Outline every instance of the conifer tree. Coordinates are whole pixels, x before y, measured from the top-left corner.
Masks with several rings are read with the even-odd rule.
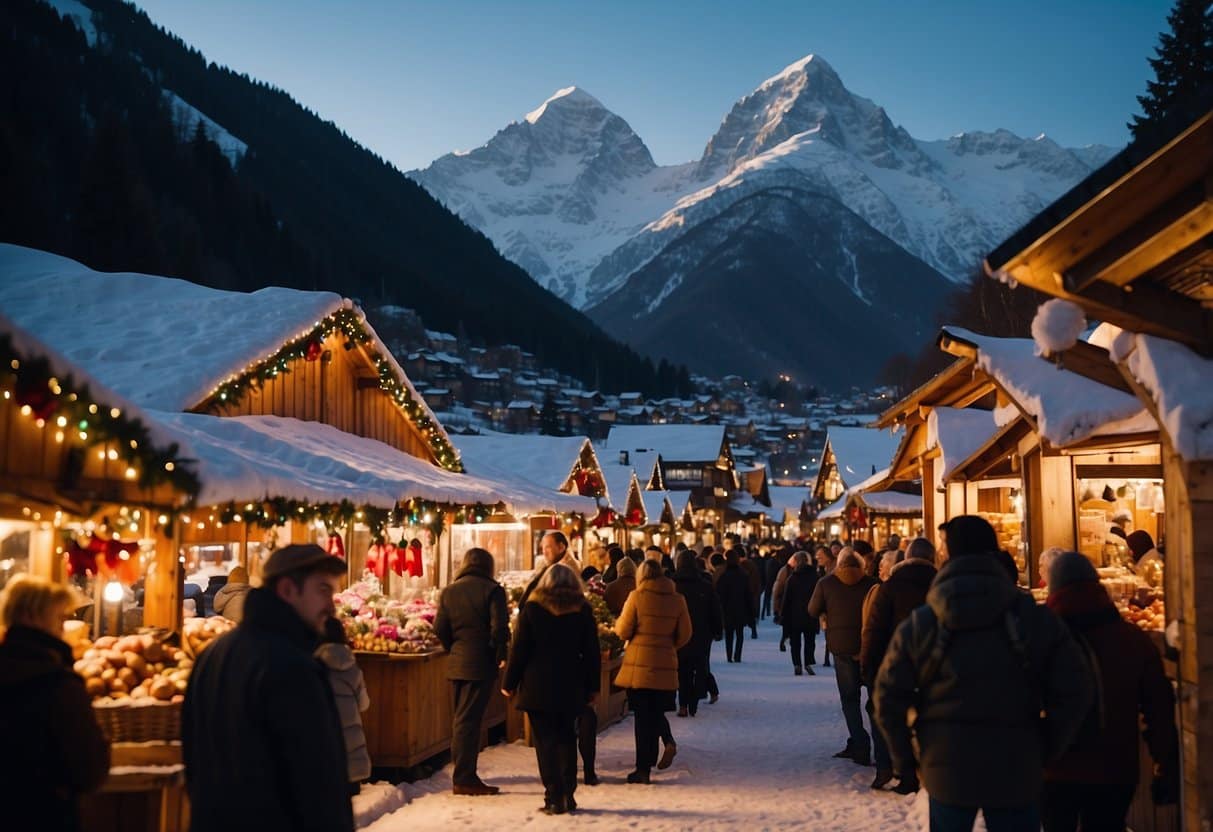
[[[1169,32],[1160,33],[1156,54],[1149,62],[1155,74],[1155,79],[1147,82],[1147,95],[1137,97],[1144,115],[1134,115],[1129,127],[1135,138],[1147,127],[1162,120],[1176,104],[1194,95],[1213,83],[1213,17],[1209,14],[1209,0],[1178,0],[1168,16]]]

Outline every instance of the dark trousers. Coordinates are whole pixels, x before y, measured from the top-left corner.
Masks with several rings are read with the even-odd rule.
[[[1025,807],[992,809],[981,809],[988,832],[1040,832],[1040,811],[1036,803]],[[940,803],[931,797],[929,804],[930,832],[971,832],[979,808],[953,806]]]
[[[874,761],[877,769],[885,771],[892,771],[892,766],[891,756],[884,736],[875,721],[875,711],[872,690],[869,686],[865,707],[871,728],[871,735]],[[898,772],[900,776],[905,776],[906,772]]]
[[[583,765],[583,772],[590,773],[595,771],[596,751],[596,739],[598,728],[598,717],[594,706],[587,704],[583,710],[577,715],[577,743]]]
[[[1136,788],[1130,784],[1105,784],[1055,783],[1047,782],[1043,789],[1041,818],[1045,832],[1076,832],[1080,823],[1083,832],[1123,832],[1127,813]]]
[[[861,706],[861,683],[859,665],[857,657],[834,654],[834,661],[836,680],[841,706],[849,733],[849,745],[855,750],[865,753],[870,752],[870,737],[864,727]]]
[[[719,696],[719,687],[710,667],[711,661],[711,645],[709,645],[709,649],[705,659],[704,670],[705,676],[704,680],[706,693],[713,696]]]
[[[477,762],[480,749],[481,726],[486,708],[497,679],[485,680],[450,680],[454,697],[451,751],[453,766],[452,781],[454,785],[474,785],[478,783]]]
[[[528,714],[540,774],[545,790],[545,802],[552,803],[574,794],[576,787],[577,734],[575,723],[579,715],[571,713],[536,712],[530,710]]]
[[[757,639],[757,623],[759,616],[756,614],[749,623],[753,638]],[[761,593],[753,596],[753,609],[757,611],[761,609]]]
[[[638,771],[648,772],[655,766],[658,759],[659,741],[664,734],[669,734],[669,726],[664,710],[665,704],[669,699],[669,692],[646,689],[629,689],[627,694],[629,705],[633,713],[635,741],[635,766]]]
[[[745,637],[745,623],[739,623],[737,624],[726,624],[724,638],[725,636],[726,656],[728,660],[736,662],[741,660],[741,655]]]
[[[815,632],[809,628],[798,628],[790,629],[785,627],[784,636],[790,640],[792,664],[796,667],[802,667],[815,664]]]
[[[699,700],[705,697],[708,687],[707,681],[708,671],[708,659],[707,654],[700,655],[679,657],[679,704],[681,708],[686,708],[692,715],[696,713]]]
[[[769,587],[764,590],[762,597],[761,614],[764,619],[772,613],[772,601],[773,589]]]

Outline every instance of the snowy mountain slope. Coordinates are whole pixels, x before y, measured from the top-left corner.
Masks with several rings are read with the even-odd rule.
[[[968,133],[943,141],[919,141],[892,123],[882,107],[850,92],[826,61],[811,54],[769,79],[734,105],[698,160],[677,166],[656,167],[640,139],[590,95],[574,88],[560,92],[522,122],[510,125],[478,150],[442,157],[428,168],[410,174],[541,282],[582,308],[602,302],[673,239],[753,193],[784,184],[803,183],[842,202],[881,233],[954,281],[967,280],[985,252],[1109,157],[1113,150],[1094,146],[1071,152],[1046,138],[1023,139],[1006,131]],[[552,130],[535,129],[550,118]]]
[[[933,328],[933,316],[951,287],[943,276],[882,235],[833,196],[814,190],[803,176],[798,186],[771,187],[749,194],[718,215],[696,224],[629,277],[622,287],[589,311],[606,329],[645,353],[667,356],[706,374],[735,373],[748,377],[767,377],[775,370],[792,373],[798,380],[834,388],[875,382],[889,355],[914,351]],[[839,330],[855,334],[839,340]]]

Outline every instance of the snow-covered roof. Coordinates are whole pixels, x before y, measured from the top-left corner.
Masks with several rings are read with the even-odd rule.
[[[818,520],[826,520],[838,518],[842,516],[846,506],[848,495],[844,495],[819,512],[816,516]]]
[[[1184,345],[1154,336],[1124,332],[1111,340],[1110,352],[1114,360],[1125,365],[1134,378],[1151,396],[1163,427],[1176,452],[1186,461],[1213,460],[1213,360],[1203,358]]]
[[[615,451],[626,450],[630,451],[647,450],[659,452],[666,462],[715,462],[719,457],[725,434],[725,425],[650,425],[646,426],[612,426],[603,447]]]
[[[921,495],[910,494],[894,491],[863,492],[858,498],[871,510],[886,513],[906,514],[911,513],[921,513],[923,509],[923,500]]]
[[[1038,357],[1034,340],[1021,338],[999,338],[981,335],[957,327],[946,327],[945,331],[954,338],[973,344],[977,349],[976,366],[990,375],[1035,422],[1039,434],[1055,446],[1063,447],[1094,436],[1121,434],[1151,433],[1157,430],[1157,424],[1135,396],[1103,385],[1078,374],[1050,364]]]
[[[480,435],[456,436],[455,441],[467,471],[474,474],[484,467],[513,472],[520,478],[550,489],[560,489],[568,479],[586,446],[590,445],[589,439],[582,436],[563,437],[534,434],[510,434],[495,432],[486,432]]]
[[[688,490],[680,490],[666,492],[667,498],[669,500],[675,519],[679,521],[691,505],[692,491]]]
[[[205,414],[149,412],[150,417],[192,457],[202,485],[198,500],[203,505],[277,497],[315,502],[350,502],[386,508],[410,498],[465,504],[505,502],[516,513],[546,510],[593,512],[593,501],[522,483],[447,471],[378,441],[350,434],[326,424],[275,416],[218,417]]]
[[[931,486],[937,488],[947,481],[960,465],[981,448],[999,429],[992,412],[975,409],[962,409],[947,407],[937,407],[932,409],[928,417],[926,449],[940,448],[940,465],[936,467],[936,480]]]
[[[740,492],[732,497],[729,507],[733,510],[743,514],[772,513],[769,507],[759,502],[752,496],[745,492]],[[777,513],[782,517],[782,512]]]
[[[530,409],[535,408],[535,403],[525,400],[513,400],[507,405],[507,409]]]
[[[610,506],[618,513],[625,513],[628,506],[628,496],[633,483],[636,483],[637,490],[641,490],[634,470],[630,465],[624,466],[608,459],[605,464],[601,464],[603,457],[599,455],[606,491],[606,498]]]
[[[637,476],[638,480],[642,489],[646,488],[651,480],[660,459],[660,454],[654,451],[634,451],[629,454],[630,463]]]
[[[898,446],[898,437],[887,431],[857,427],[843,427],[831,426],[827,433],[827,442],[833,451],[839,474],[845,485],[851,486],[888,467]]]
[[[101,382],[137,405],[151,410],[182,411],[199,405],[222,382],[243,372],[250,364],[273,355],[285,343],[310,331],[318,321],[339,310],[357,307],[337,294],[270,287],[250,293],[216,290],[177,279],[134,273],[101,273],[68,258],[35,249],[0,243],[0,306],[8,316]],[[373,347],[393,368],[443,439],[450,438],[365,317],[357,310]]]
[[[661,522],[662,516],[667,503],[667,496],[668,492],[662,491],[648,491],[642,490],[641,495],[647,517],[647,523],[651,525],[655,525]],[[677,515],[673,515],[676,520]]]

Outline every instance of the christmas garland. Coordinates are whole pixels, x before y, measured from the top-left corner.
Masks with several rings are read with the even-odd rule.
[[[309,332],[284,344],[274,355],[253,364],[241,374],[219,384],[204,403],[204,411],[213,413],[231,405],[238,404],[250,390],[260,386],[263,382],[291,372],[291,365],[299,360],[316,361],[322,356],[322,341],[339,332],[347,338],[343,346],[348,350],[374,341],[359,313],[352,309],[343,308],[324,318]],[[392,361],[375,350],[368,350],[369,356],[377,369],[379,385],[417,428],[441,467],[457,473],[463,473],[462,464],[454,448],[444,436],[441,427],[427,414],[425,406],[413,394],[409,386]]]
[[[176,490],[193,498],[198,494],[200,486],[196,473],[178,460],[179,446],[174,442],[164,449],[156,448],[146,424],[114,407],[110,407],[96,401],[87,383],[78,382],[72,374],[56,375],[46,356],[24,356],[19,354],[9,334],[0,332],[0,387],[3,397],[35,420],[39,427],[54,427],[57,441],[79,442],[86,448],[102,444],[114,444],[113,453],[137,471],[137,483],[147,489],[167,482]]]

